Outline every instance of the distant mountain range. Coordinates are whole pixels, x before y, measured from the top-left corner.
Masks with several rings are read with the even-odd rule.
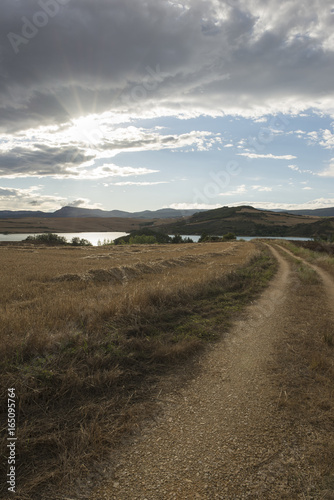
[[[33,218],[37,217],[40,218],[83,218],[87,217],[115,218],[130,218],[153,219],[162,219],[188,217],[198,213],[213,212],[210,210],[200,210],[196,209],[180,210],[169,208],[160,209],[155,211],[147,210],[133,213],[125,211],[115,210],[107,211],[99,209],[94,209],[66,206],[54,212],[32,211],[10,211],[8,210],[0,211],[0,219]],[[276,209],[271,211],[275,213],[280,212],[286,214],[323,217],[334,217],[334,207],[309,210],[284,210]],[[263,211],[270,212],[267,209]]]
[[[302,215],[307,216],[307,215],[311,216],[326,217],[334,217],[334,207],[330,207],[332,208],[309,209],[299,210],[276,210],[284,213],[288,213],[296,215]]]
[[[91,209],[76,207],[66,206],[54,212],[32,211],[0,211],[0,219],[4,219],[9,218],[13,219],[20,218],[69,218],[67,217],[76,218],[92,217],[111,218],[131,218],[154,219],[177,218],[192,215],[202,210],[188,209],[190,210],[180,210],[168,208],[152,211],[147,210],[133,213],[117,210],[107,211],[99,209]]]

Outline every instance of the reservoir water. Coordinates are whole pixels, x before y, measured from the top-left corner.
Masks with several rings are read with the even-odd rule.
[[[65,237],[68,242],[72,241],[72,238],[77,237],[88,240],[93,246],[97,246],[99,243],[103,244],[104,240],[113,240],[119,237],[125,236],[129,233],[121,232],[81,232],[79,233],[54,233],[60,236]],[[24,234],[10,234],[8,235],[0,234],[0,241],[15,241],[17,242],[25,240],[29,236],[35,236],[43,233],[26,233]]]
[[[57,233],[58,235],[66,238],[69,243],[73,237],[77,237],[85,239],[89,241],[93,246],[97,246],[99,243],[103,244],[104,240],[113,240],[120,237],[127,235],[129,233],[121,232],[84,232],[80,233]],[[256,238],[267,239],[277,239],[290,240],[309,241],[313,238],[293,237],[267,237],[245,236],[238,236],[237,240],[243,239],[244,240],[249,241]],[[17,242],[25,240],[25,239],[32,234],[30,233],[21,234],[10,234],[8,235],[0,234],[0,241],[6,242],[7,241],[15,241]],[[180,235],[183,237],[187,237],[191,238],[194,242],[198,242],[200,235]]]

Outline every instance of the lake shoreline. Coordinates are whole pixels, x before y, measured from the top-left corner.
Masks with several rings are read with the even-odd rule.
[[[106,231],[102,232],[56,232],[55,234],[65,237],[70,242],[72,238],[79,237],[87,240],[94,246],[100,246],[106,241],[112,241],[117,238],[125,236],[130,233],[120,232],[110,232]],[[41,233],[17,233],[8,235],[0,234],[0,246],[9,245],[36,245],[36,243],[30,241],[26,241],[26,238],[31,235],[43,234]],[[295,236],[288,237],[266,236],[237,236],[236,239],[241,240],[250,241],[254,239],[263,239],[274,240],[276,239],[294,241],[312,241],[314,238],[299,237]],[[184,238],[188,237],[193,239],[194,243],[198,242],[200,235],[180,235]]]

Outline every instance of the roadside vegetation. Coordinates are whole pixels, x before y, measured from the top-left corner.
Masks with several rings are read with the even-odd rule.
[[[182,245],[114,246],[107,248],[31,247],[0,247],[3,270],[0,314],[1,356],[1,383],[3,387],[15,387],[18,400],[17,474],[20,499],[56,498],[54,491],[61,487],[74,492],[76,478],[83,478],[87,482],[88,470],[98,473],[98,465],[123,438],[138,427],[142,419],[155,411],[151,395],[159,377],[188,360],[208,343],[217,340],[228,328],[235,315],[264,289],[276,270],[276,263],[268,250],[259,243],[232,243]],[[3,435],[2,444],[4,450],[7,436]],[[6,407],[4,399],[1,404],[2,412]],[[2,465],[2,478],[6,475]]]
[[[333,312],[328,301],[324,287],[318,274],[307,265],[279,250],[284,258],[291,262],[293,279],[291,284],[293,296],[293,311],[298,311],[298,317],[286,318],[286,339],[278,345],[278,357],[275,371],[277,383],[281,387],[278,402],[278,411],[284,411],[289,417],[290,425],[296,427],[296,436],[302,432],[304,458],[308,462],[309,474],[309,485],[304,481],[303,488],[316,486],[316,491],[312,490],[308,498],[333,498],[334,484],[334,422],[333,418],[334,400],[334,349]],[[332,269],[327,260],[334,257],[323,257],[321,249],[319,252],[279,241],[279,245],[286,247],[296,255],[328,270]]]
[[[297,257],[301,257],[309,262],[318,266],[329,272],[330,274],[334,276],[334,243],[330,243],[325,241],[290,241],[280,240],[279,244],[289,250]]]

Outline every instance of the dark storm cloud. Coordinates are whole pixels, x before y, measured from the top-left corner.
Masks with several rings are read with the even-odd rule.
[[[160,108],[169,109],[171,113],[192,112],[215,113],[221,111],[246,113],[255,108],[268,105],[273,111],[282,110],[283,102],[292,109],[308,105],[321,106],[320,100],[333,96],[332,86],[334,62],[333,23],[332,5],[329,0],[299,2],[274,0],[265,4],[260,0],[228,2],[192,0],[177,2],[162,0],[135,1],[131,0],[3,0],[1,6],[0,30],[2,34],[0,53],[0,125],[3,131],[13,131],[43,124],[61,123],[88,113],[106,111],[142,113]]]
[[[21,147],[14,147],[9,151],[3,152],[0,156],[0,174],[2,177],[11,176],[65,176],[69,175],[74,176],[79,175],[78,171],[75,175],[75,168],[90,160],[95,157],[86,155],[81,151],[76,148],[68,147],[51,147],[42,144],[38,145],[34,145],[33,149]]]

